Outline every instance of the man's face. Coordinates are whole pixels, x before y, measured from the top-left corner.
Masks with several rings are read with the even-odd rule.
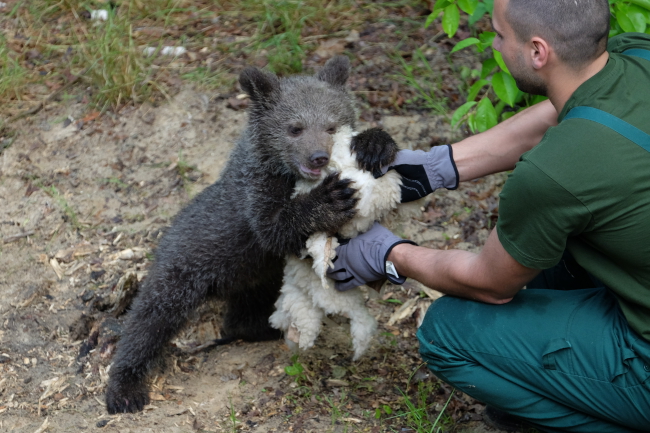
[[[510,0],[495,0],[492,21],[493,28],[497,34],[494,39],[493,48],[500,52],[505,62],[519,89],[525,92],[532,94],[547,96],[547,88],[546,84],[527,61],[526,54],[530,52],[532,48],[529,44],[520,42],[517,38],[514,31],[506,19],[506,9]]]

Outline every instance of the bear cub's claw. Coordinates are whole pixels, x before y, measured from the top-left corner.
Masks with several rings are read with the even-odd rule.
[[[117,384],[113,382],[109,384],[106,393],[106,406],[109,414],[124,413],[133,413],[141,411],[150,401],[148,388],[145,383],[137,382],[126,384],[121,383]]]
[[[355,207],[358,199],[353,197],[357,190],[349,186],[353,183],[350,179],[340,179],[340,173],[332,173],[325,178],[322,183],[312,190],[310,194],[316,201],[313,216],[318,225],[315,231],[323,231],[331,233],[335,233],[344,224],[353,218],[356,213]]]
[[[376,177],[381,177],[381,168],[387,166],[394,161],[399,149],[396,143],[388,133],[379,128],[371,128],[360,133],[352,139],[351,149],[356,152],[357,161],[360,169],[370,172]]]

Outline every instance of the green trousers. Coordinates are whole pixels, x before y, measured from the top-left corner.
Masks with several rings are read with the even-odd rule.
[[[510,302],[503,305],[492,305],[446,296],[439,299],[430,307],[418,332],[420,352],[428,367],[437,377],[480,401],[525,419],[544,432],[617,432],[650,432],[650,344],[632,330],[620,310],[615,297],[608,289],[593,282],[586,273],[567,257],[557,267],[543,272]]]

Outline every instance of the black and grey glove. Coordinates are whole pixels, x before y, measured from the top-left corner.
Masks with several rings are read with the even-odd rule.
[[[333,262],[333,267],[328,269],[327,276],[334,280],[336,289],[340,291],[346,291],[365,284],[385,279],[397,284],[403,284],[407,277],[400,277],[393,268],[386,269],[387,258],[392,248],[401,243],[408,243],[416,245],[413,241],[402,239],[378,223],[374,223],[371,229],[350,240],[341,241],[336,250],[336,256]]]
[[[394,169],[402,176],[401,203],[417,200],[431,193],[438,188],[457,189],[459,180],[459,175],[453,157],[452,147],[448,145],[443,146],[435,146],[427,152],[420,150],[402,150],[398,152],[393,162],[379,171],[372,174],[377,178],[382,176],[389,170]]]

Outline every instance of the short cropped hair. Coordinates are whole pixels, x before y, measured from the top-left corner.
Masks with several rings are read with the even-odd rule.
[[[610,13],[608,0],[510,0],[506,10],[506,18],[520,42],[528,42],[532,36],[538,36],[548,41],[555,51],[561,61],[574,68],[578,68],[595,59],[605,51],[610,27]]]

